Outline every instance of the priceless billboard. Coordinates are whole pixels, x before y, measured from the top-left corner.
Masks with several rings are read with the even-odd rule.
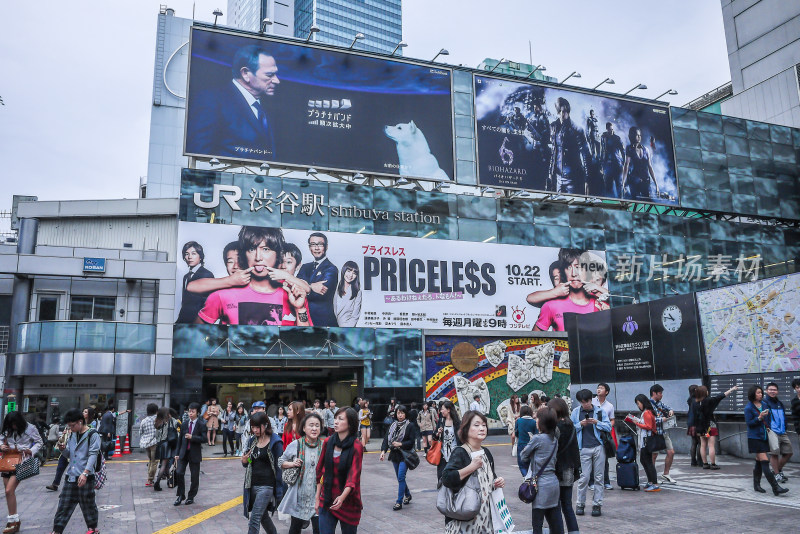
[[[452,181],[454,175],[453,126],[451,96],[452,71],[445,68],[322,49],[310,45],[296,44],[193,27],[186,112],[185,154],[257,162],[276,162],[293,165]]]
[[[655,105],[564,89],[475,75],[476,138],[478,154],[478,178],[480,185],[617,199],[628,199],[674,205],[678,203],[678,190],[673,146],[668,108]]]
[[[607,271],[604,252],[511,245],[473,243],[466,247],[463,242],[441,240],[219,224],[179,222],[177,283],[176,300],[176,324],[199,324],[395,328],[481,329],[501,331],[564,330],[563,313],[588,313],[607,308]]]

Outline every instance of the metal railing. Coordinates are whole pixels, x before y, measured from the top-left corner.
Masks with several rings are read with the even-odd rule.
[[[99,321],[43,321],[20,323],[17,332],[17,353],[52,352],[124,352],[147,353],[155,352],[156,326],[152,324]]]

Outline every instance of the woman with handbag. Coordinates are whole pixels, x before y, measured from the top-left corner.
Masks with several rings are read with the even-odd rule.
[[[360,480],[362,470],[363,446],[356,438],[358,430],[358,419],[357,412],[351,408],[340,408],[334,415],[334,433],[323,444],[316,472],[317,488],[315,502],[319,520],[321,534],[335,534],[336,524],[340,524],[342,534],[356,534],[363,506],[361,499]]]
[[[283,485],[281,469],[278,460],[283,455],[283,443],[277,435],[273,433],[268,416],[263,412],[256,412],[250,419],[250,430],[253,436],[245,448],[245,453],[241,459],[242,464],[246,469],[243,492],[243,500],[244,516],[249,519],[248,534],[259,534],[262,526],[268,534],[278,534],[268,512],[275,509],[283,494]]]
[[[12,411],[5,416],[0,433],[0,450],[3,454],[4,460],[11,456],[18,456],[19,461],[14,468],[9,464],[6,471],[1,472],[4,485],[8,511],[7,525],[2,532],[8,534],[19,532],[21,523],[17,510],[17,501],[15,492],[19,482],[17,474],[26,467],[26,462],[36,463],[34,470],[38,473],[38,459],[33,458],[43,445],[43,441],[39,432],[34,425],[28,423],[19,411]]]
[[[157,458],[160,463],[153,487],[155,491],[162,491],[160,480],[167,478],[171,462],[175,455],[181,428],[181,422],[172,416],[170,409],[167,407],[163,407],[158,410],[154,424],[156,430],[155,435],[155,439],[157,443]]]
[[[455,493],[461,491],[472,476],[478,481],[480,503],[475,516],[471,519],[453,519],[446,523],[445,534],[467,534],[493,532],[493,525],[491,515],[491,494],[494,489],[504,487],[504,478],[496,477],[492,453],[481,445],[488,435],[488,421],[485,415],[476,411],[467,411],[458,430],[458,436],[463,445],[454,449],[441,477],[442,485]]]
[[[733,392],[739,390],[738,386],[734,386],[727,391],[716,396],[710,397],[708,389],[704,386],[698,386],[695,392],[695,398],[698,403],[695,413],[695,424],[696,432],[700,437],[700,452],[703,464],[703,469],[719,470],[719,466],[715,463],[715,442],[719,434],[715,418],[714,411],[722,400]],[[707,462],[707,455],[710,463]]]
[[[657,472],[653,463],[653,453],[659,450],[663,450],[666,446],[660,447],[659,441],[664,442],[664,437],[657,434],[656,419],[656,413],[648,397],[643,394],[638,394],[635,398],[635,403],[642,414],[641,419],[630,414],[626,416],[625,421],[632,422],[640,429],[639,434],[638,444],[640,451],[640,461],[646,474],[648,482],[645,486],[644,491],[649,492],[659,492],[660,488],[658,484]]]
[[[220,428],[220,407],[217,403],[217,398],[211,398],[206,413],[202,415],[206,421],[207,431],[207,440],[209,446],[214,446],[217,436],[217,432]]]
[[[556,454],[559,444],[556,436],[557,418],[554,410],[544,405],[537,410],[536,422],[539,433],[532,437],[528,444],[520,453],[520,460],[529,465],[529,473],[534,479],[536,493],[532,505],[532,534],[542,534],[544,521],[546,518],[551,534],[563,534],[563,524],[559,506],[560,492],[559,481],[556,475]]]
[[[298,534],[311,523],[313,534],[319,534],[319,519],[315,512],[316,478],[316,468],[318,464],[321,450],[321,442],[320,437],[323,424],[322,416],[310,411],[304,418],[301,424],[300,438],[292,442],[279,459],[279,463],[283,471],[283,479],[288,488],[278,508],[279,512],[291,516],[289,534]]]
[[[398,483],[398,495],[393,510],[398,512],[405,505],[410,504],[412,497],[406,482],[406,475],[409,468],[402,451],[409,451],[414,454],[414,438],[411,425],[408,419],[408,410],[403,404],[396,409],[396,420],[390,427],[384,438],[381,448],[380,462],[385,460],[387,450],[389,453],[388,458],[392,462]]]
[[[439,413],[440,417],[433,438],[442,443],[440,445],[441,457],[437,465],[437,481],[441,480],[445,468],[454,450],[462,444],[458,435],[458,431],[460,427],[460,421],[458,413],[453,403],[449,400],[442,400],[439,409]]]
[[[521,406],[520,411],[520,417],[516,419],[514,432],[517,439],[518,450],[517,459],[517,464],[523,477],[526,475],[529,469],[529,462],[525,462],[521,460],[520,454],[529,443],[532,435],[538,434],[537,422],[533,415],[533,411],[531,407],[526,404]]]
[[[753,471],[754,491],[761,493],[767,492],[760,485],[762,474],[767,478],[775,496],[788,492],[789,488],[784,488],[779,485],[769,465],[768,454],[770,450],[768,431],[771,421],[770,409],[762,403],[764,395],[763,390],[759,385],[752,385],[748,391],[749,402],[744,410],[745,420],[747,426],[748,452],[756,455],[755,466]]]
[[[577,519],[572,503],[573,488],[574,484],[580,477],[581,472],[580,451],[578,447],[576,430],[571,420],[569,408],[565,401],[561,398],[554,398],[548,402],[547,406],[554,410],[557,419],[558,437],[558,450],[556,456],[556,464],[555,468],[559,483],[559,503],[566,527],[566,531],[570,534],[577,534],[579,530]]]

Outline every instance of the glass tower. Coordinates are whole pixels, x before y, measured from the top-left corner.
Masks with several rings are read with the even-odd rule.
[[[314,23],[321,31],[314,34],[311,40],[348,47],[357,33],[363,33],[365,38],[355,44],[354,49],[376,52],[391,53],[402,39],[402,25],[401,0],[295,0],[294,35],[300,39],[308,36],[309,29]],[[397,53],[403,53],[401,48]]]

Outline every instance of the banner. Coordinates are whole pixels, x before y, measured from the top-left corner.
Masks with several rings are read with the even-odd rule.
[[[678,188],[669,112],[667,107],[565,89],[474,75],[478,180],[480,185],[619,199],[628,199],[674,205],[678,203]]]
[[[366,56],[355,53],[326,50],[311,45],[245,36],[207,29],[192,28],[185,136],[185,154],[233,160],[280,163],[301,166],[440,180],[454,180],[453,124],[451,99],[452,71],[445,68]]]
[[[589,313],[608,307],[607,271],[604,251],[476,243],[389,236],[288,229],[269,227],[179,222],[176,285],[176,323],[187,324],[258,325],[379,328],[480,329],[501,331],[564,330],[563,313]]]

